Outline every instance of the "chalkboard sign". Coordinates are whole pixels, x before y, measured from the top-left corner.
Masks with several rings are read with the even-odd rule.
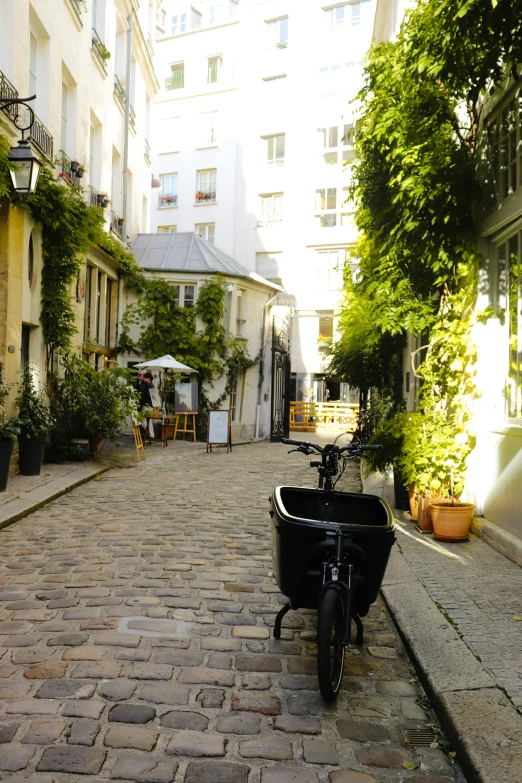
[[[208,412],[208,424],[207,447],[207,452],[212,450],[212,445],[222,444],[227,446],[227,452],[231,450],[230,423],[230,410],[213,410]]]

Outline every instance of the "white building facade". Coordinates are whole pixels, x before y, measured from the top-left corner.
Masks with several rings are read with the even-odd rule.
[[[125,244],[141,230],[147,230],[151,181],[150,130],[151,105],[159,86],[153,67],[153,44],[160,4],[155,0],[0,0],[0,95],[25,98],[37,94],[32,104],[37,118],[30,138],[35,152],[55,169],[57,179],[66,187],[81,185],[87,203],[103,207],[107,230]],[[78,331],[74,346],[97,365],[116,343],[121,281],[117,265],[105,254],[93,247],[88,253],[72,294]],[[14,255],[19,253],[23,282],[19,292],[15,282],[11,289],[17,300],[5,317],[14,349],[13,363],[29,360],[41,365],[43,348],[40,321],[40,286],[42,266],[41,229],[25,214],[20,241],[10,241],[5,264],[14,264]],[[0,130],[13,144],[20,137],[7,110],[0,112]]]
[[[166,3],[164,34],[156,41],[156,67],[161,88],[153,114],[153,171],[162,186],[153,192],[150,230],[159,233],[195,231],[249,269],[284,287],[277,303],[286,307],[292,321],[291,342],[292,399],[306,399],[314,388],[315,399],[324,399],[324,349],[332,337],[346,255],[356,237],[351,204],[347,204],[352,143],[353,108],[349,104],[361,85],[362,61],[371,40],[375,7],[374,0],[328,3],[317,0],[235,0],[187,2],[172,0]],[[343,390],[335,382],[331,387],[331,399],[342,399]]]

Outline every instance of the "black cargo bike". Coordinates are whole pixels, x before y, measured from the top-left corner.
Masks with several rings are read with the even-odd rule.
[[[278,486],[271,497],[273,571],[280,590],[289,600],[276,617],[273,638],[280,639],[282,619],[288,611],[303,608],[318,610],[317,638],[318,676],[321,694],[327,702],[335,701],[340,689],[344,664],[345,648],[350,642],[352,620],[356,627],[355,645],[363,645],[363,625],[361,620],[377,597],[395,538],[394,521],[390,507],[382,498],[371,495],[335,491],[335,486],[344,471],[347,461],[379,447],[350,444],[340,448],[334,445],[321,446],[282,438],[282,442],[297,447],[291,450],[308,455],[317,454],[322,458],[309,464],[320,472],[318,489],[289,486]]]

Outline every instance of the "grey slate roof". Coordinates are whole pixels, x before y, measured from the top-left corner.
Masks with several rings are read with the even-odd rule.
[[[132,253],[144,271],[173,272],[222,273],[227,275],[250,279],[275,290],[281,290],[280,286],[274,284],[243,266],[238,262],[197,234],[188,232],[171,234],[138,234],[131,247]]]

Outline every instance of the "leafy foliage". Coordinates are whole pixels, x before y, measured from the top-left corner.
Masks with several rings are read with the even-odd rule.
[[[21,434],[25,437],[34,439],[39,438],[50,433],[55,424],[55,419],[43,392],[37,392],[34,382],[34,370],[28,362],[23,369],[20,387],[16,400],[19,411],[19,422],[21,430]]]
[[[451,475],[458,491],[463,485],[466,459],[474,443],[470,429],[475,353],[471,340],[477,284],[476,207],[481,191],[480,119],[486,95],[496,83],[516,73],[516,63],[522,60],[522,3],[505,0],[419,0],[407,14],[397,41],[372,47],[367,60],[364,86],[358,97],[363,109],[354,134],[357,154],[353,169],[352,194],[357,206],[356,221],[361,237],[354,251],[360,262],[360,275],[355,285],[346,280],[340,340],[333,350],[332,368],[360,387],[390,388],[387,363],[389,339],[409,332],[418,335],[428,333],[426,357],[417,372],[422,381],[417,414],[399,415],[380,436],[401,441],[401,458],[389,443],[393,461],[401,467],[406,483],[415,482],[419,491],[447,493]]]

